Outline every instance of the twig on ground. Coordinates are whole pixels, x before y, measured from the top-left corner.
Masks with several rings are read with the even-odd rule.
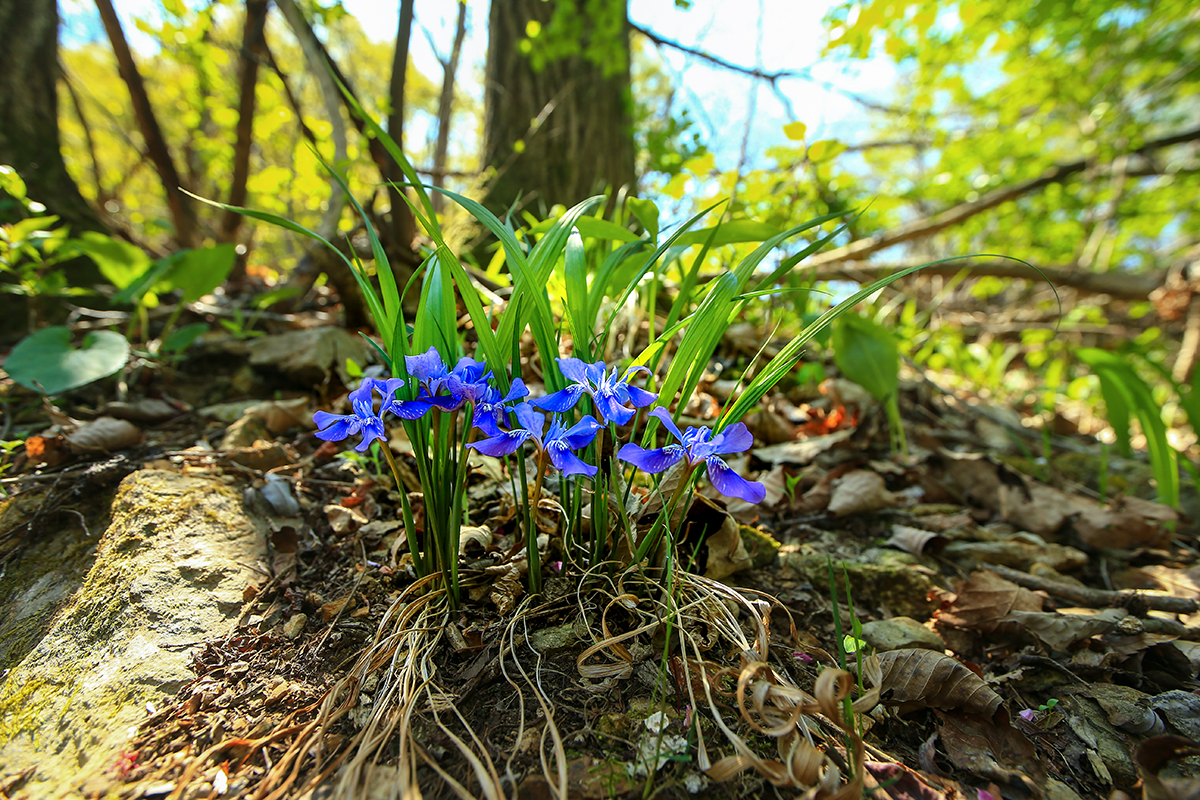
[[[1018,570],[996,565],[985,565],[987,569],[1014,583],[1029,589],[1044,591],[1054,596],[1088,608],[1122,607],[1134,612],[1143,612],[1147,610],[1155,610],[1173,613],[1193,613],[1200,609],[1200,603],[1190,598],[1156,595],[1133,591],[1116,591],[1092,589],[1040,578]]]

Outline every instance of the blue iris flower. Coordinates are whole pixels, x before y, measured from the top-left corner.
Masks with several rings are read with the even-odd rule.
[[[655,449],[645,449],[633,443],[625,444],[618,453],[618,458],[632,464],[643,471],[651,474],[660,473],[686,458],[689,472],[703,462],[707,468],[709,479],[716,490],[726,496],[739,498],[750,503],[760,503],[765,497],[765,487],[761,483],[747,480],[736,474],[720,456],[745,451],[753,445],[753,437],[743,423],[736,423],[715,436],[708,427],[689,427],[686,432],[681,432],[664,408],[653,409],[650,415],[660,420],[677,442]]]
[[[515,402],[529,395],[529,390],[520,378],[515,378],[507,394],[502,396],[499,390],[485,381],[468,385],[463,389],[467,399],[474,407],[472,426],[481,429],[487,437],[492,437],[502,434],[508,426],[508,415],[512,410]]]
[[[407,371],[417,382],[421,390],[419,398],[445,411],[459,410],[469,399],[467,395],[470,387],[485,383],[493,376],[487,370],[486,365],[464,356],[457,363],[452,370],[447,367],[436,348],[431,347],[426,353],[414,356],[405,356]],[[440,394],[445,389],[449,395]]]
[[[544,453],[554,467],[567,476],[581,474],[591,477],[597,473],[597,467],[586,464],[571,452],[583,448],[591,443],[597,433],[602,427],[593,417],[587,416],[570,428],[564,428],[559,416],[552,416],[548,429],[545,415],[539,412],[529,403],[520,403],[514,410],[519,426],[512,429],[466,445],[485,455],[498,458],[512,454],[527,441],[533,441],[537,448]]]
[[[598,413],[606,422],[626,425],[635,414],[635,410],[624,407],[628,402],[634,409],[648,406],[656,400],[659,395],[629,385],[629,380],[639,372],[650,372],[645,366],[631,369],[622,376],[616,366],[609,372],[602,361],[588,364],[577,358],[557,358],[561,373],[572,383],[567,388],[531,402],[537,408],[558,413],[564,412],[574,407],[580,398],[586,394],[591,397]]]
[[[358,433],[362,433],[362,440],[354,449],[359,452],[365,452],[370,446],[372,442],[377,440],[386,442],[386,432],[381,413],[375,414],[373,392],[377,388],[384,394],[385,402],[400,384],[389,387],[384,382],[369,378],[364,378],[360,387],[349,394],[353,413],[346,415],[337,415],[324,411],[315,412],[313,420],[319,429],[315,435],[324,441],[340,441]],[[390,383],[401,379],[391,379]]]

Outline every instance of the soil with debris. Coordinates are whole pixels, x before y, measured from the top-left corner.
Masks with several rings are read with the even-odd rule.
[[[679,547],[690,573],[680,579],[616,567],[583,575],[561,558],[557,519],[545,513],[547,583],[541,598],[524,596],[515,508],[496,464],[481,459],[468,477],[475,532],[463,539],[463,608],[450,613],[432,583],[413,583],[396,491],[379,466],[311,436],[311,412],[345,403],[346,358],[366,365],[373,356],[359,338],[328,327],[246,341],[206,339],[181,366],[139,376],[146,395],[106,404],[94,389],[61,402],[50,429],[40,402],[7,385],[12,429],[37,428],[6,469],[0,552],[0,668],[0,797],[393,797],[416,785],[424,797],[746,797],[775,796],[931,798],[1086,798],[1195,790],[1200,783],[1200,610],[1200,573],[1193,520],[1155,502],[1145,463],[1112,459],[1083,435],[1059,440],[1051,460],[1030,458],[1041,446],[1012,415],[943,391],[924,380],[906,385],[902,404],[911,451],[892,455],[883,412],[855,386],[837,379],[776,394],[747,420],[758,445],[735,468],[764,482],[769,492],[761,507],[701,495],[687,513]],[[177,674],[146,677],[140,689],[97,694],[70,724],[102,730],[60,730],[72,703],[63,687],[94,685],[108,656],[67,668],[72,642],[100,653],[178,653]],[[160,563],[174,564],[213,605],[205,636],[188,640],[189,601],[150,603],[129,594]],[[207,518],[185,558],[181,539],[147,561],[152,530]],[[716,417],[732,385],[714,373],[685,412],[697,421]],[[242,550],[209,552],[216,529],[244,532]],[[48,689],[34,683],[48,663],[73,677]],[[45,757],[70,746],[75,768]],[[841,665],[856,676],[840,684],[825,679]],[[177,516],[153,518],[155,497]],[[405,486],[419,516],[419,487]],[[407,441],[391,442],[403,466]]]

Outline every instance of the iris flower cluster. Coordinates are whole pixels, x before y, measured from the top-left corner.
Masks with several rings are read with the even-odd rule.
[[[433,347],[425,354],[405,357],[407,370],[418,390],[414,400],[398,400],[395,395],[405,380],[365,378],[359,388],[350,393],[352,413],[344,415],[316,411],[317,438],[337,442],[359,433],[363,436],[355,450],[366,451],[374,440],[386,441],[385,413],[404,420],[416,420],[435,408],[440,412],[456,412],[469,404],[473,410],[472,425],[485,437],[466,445],[484,455],[499,458],[513,454],[527,442],[534,443],[540,463],[548,463],[564,475],[596,476],[597,466],[587,464],[575,453],[589,446],[604,426],[629,424],[638,409],[654,404],[659,395],[631,385],[630,380],[648,369],[639,366],[622,374],[615,366],[611,370],[600,361],[588,364],[577,358],[558,358],[559,369],[569,382],[566,389],[528,401],[529,390],[518,377],[504,394],[492,384],[494,375],[481,363],[464,356],[450,369]],[[683,462],[686,479],[703,464],[714,488],[725,495],[758,504],[766,495],[762,484],[741,478],[721,457],[750,449],[754,439],[742,422],[715,434],[709,427],[691,427],[681,432],[663,407],[650,412],[676,441],[651,450],[632,443],[622,446],[616,457],[647,473],[657,474]],[[570,426],[561,415],[574,408],[584,396],[589,397],[600,420],[587,413]],[[381,396],[379,411],[375,411],[374,392]]]

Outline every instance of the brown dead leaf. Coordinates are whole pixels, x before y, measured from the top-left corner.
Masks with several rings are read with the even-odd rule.
[[[807,465],[820,454],[851,438],[854,430],[842,430],[830,434],[753,449],[750,453],[758,460],[772,464],[788,464],[799,466]]]
[[[258,403],[245,409],[244,415],[260,418],[272,434],[280,434],[297,427],[308,429],[315,428],[312,418],[311,400],[303,396],[284,400],[271,400]]]
[[[368,520],[355,508],[351,508],[338,504],[328,504],[323,509],[331,528],[335,534],[344,535],[359,529],[363,525],[367,524]]]
[[[958,710],[990,719],[1002,705],[1002,699],[985,681],[957,660],[945,654],[923,649],[901,649],[878,654],[883,676],[881,684],[881,702],[887,705],[899,706],[901,713],[922,708]]]
[[[230,461],[245,467],[263,472],[292,463],[292,459],[286,448],[279,444],[262,440],[258,440],[250,447],[233,449],[225,454]]]
[[[127,421],[109,417],[100,417],[92,421],[83,423],[73,432],[67,435],[66,440],[69,447],[75,454],[94,453],[109,453],[135,446],[141,442],[141,432],[138,427]]]
[[[744,545],[739,526],[732,516],[725,515],[724,522],[717,531],[707,537],[708,556],[704,576],[716,580],[720,580],[752,566],[753,562]]]
[[[26,438],[24,445],[25,454],[31,464],[45,464],[53,468],[69,461],[74,457],[68,446],[65,437],[60,435],[37,435]]]
[[[1178,514],[1168,506],[1130,497],[1118,497],[1107,508],[1085,510],[1074,520],[1073,529],[1087,545],[1099,548],[1127,549],[1141,546],[1156,547],[1168,543],[1171,537],[1170,524],[1178,520]]]
[[[954,489],[962,498],[983,506],[1023,529],[1044,536],[1057,532],[1067,519],[1085,510],[1101,508],[1097,502],[1063,492],[1032,480],[1000,464],[995,463],[980,455],[942,451],[941,456],[946,461],[945,483]]]
[[[1003,578],[991,571],[981,570],[973,573],[958,590],[957,595],[950,607],[941,611],[938,616],[939,625],[976,629],[985,633],[993,630],[1012,611],[1038,612],[1042,610],[1042,598],[1033,592]]]
[[[491,600],[496,606],[500,614],[507,614],[515,606],[517,601],[523,594],[520,565],[526,562],[512,562],[487,568],[485,572],[498,575],[491,586],[489,595]]]
[[[948,713],[935,711],[939,720],[939,737],[953,765],[974,775],[1024,789],[1031,797],[1040,798],[1043,794],[1040,787],[1046,784],[1047,775],[1044,765],[1033,745],[1023,733],[1009,725],[1006,719],[1000,722],[961,713]]]
[[[883,478],[873,471],[865,470],[855,470],[844,475],[832,488],[832,493],[827,510],[837,516],[874,511],[895,506],[898,501],[895,495],[887,490]]]
[[[105,404],[100,410],[104,415],[134,422],[149,423],[153,424],[167,420],[179,415],[182,411],[161,399],[153,398],[144,398],[134,402],[113,401]]]
[[[1066,650],[1075,644],[1108,632],[1129,613],[1124,609],[1110,608],[1091,614],[1068,614],[1049,612],[1010,611],[1000,622],[1014,622],[1050,650]]]
[[[492,531],[487,526],[465,526],[461,528],[459,542],[459,554],[479,555],[484,552],[491,546],[493,539]]]
[[[344,610],[352,610],[356,604],[355,599],[353,595],[347,595],[346,597],[325,603],[320,608],[320,612],[323,622],[328,623]]]
[[[900,524],[893,524],[892,535],[885,545],[919,556],[927,549],[934,554],[940,552],[945,546],[948,540],[940,534]]]

